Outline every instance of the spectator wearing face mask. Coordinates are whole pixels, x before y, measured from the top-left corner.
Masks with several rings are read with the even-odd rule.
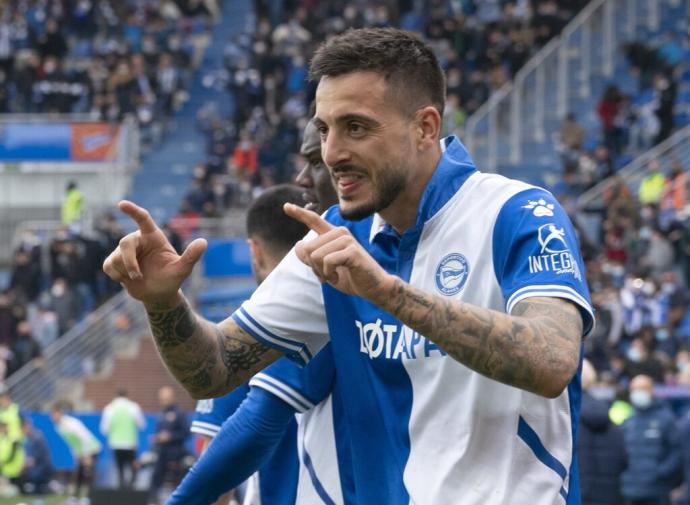
[[[670,505],[669,496],[670,491],[682,482],[682,453],[680,447],[680,438],[675,418],[669,407],[655,398],[652,378],[646,375],[638,375],[632,379],[629,388],[631,402],[634,408],[634,412],[623,425],[625,449],[627,455],[628,465],[621,478],[622,492],[626,505]]]
[[[637,376],[643,375],[648,377],[656,383],[664,383],[664,374],[663,365],[656,357],[651,354],[647,345],[642,338],[637,338],[632,341],[627,353],[627,362],[625,368],[625,375],[632,379]]]

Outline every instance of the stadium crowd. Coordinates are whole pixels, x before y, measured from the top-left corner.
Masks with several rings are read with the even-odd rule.
[[[497,89],[507,82],[524,63],[562,28],[586,2],[581,0],[472,1],[448,2],[439,0],[417,3],[406,1],[357,2],[353,1],[319,2],[313,1],[269,2],[257,0],[255,4],[256,24],[253,35],[243,34],[228,41],[224,49],[225,66],[204,77],[207,85],[227,88],[235,104],[233,116],[225,119],[210,109],[201,109],[198,115],[199,125],[207,140],[207,159],[194,168],[194,180],[180,212],[181,218],[214,217],[230,206],[246,206],[252,195],[273,184],[290,181],[293,175],[300,137],[309,116],[309,107],[316,88],[306,78],[308,62],[316,46],[328,36],[351,28],[396,26],[417,30],[436,48],[447,74],[448,96],[444,118],[444,133],[460,131],[467,116],[471,114]]]
[[[447,133],[460,130],[466,118],[517,71],[528,58],[560,30],[585,1],[430,1],[422,16],[409,2],[380,2],[363,7],[357,2],[320,2],[305,0],[298,2],[256,2],[257,20],[254,38],[246,35],[227,42],[224,70],[206,78],[227,87],[235,103],[233,118],[220,118],[211,110],[201,110],[197,118],[207,141],[207,159],[194,168],[195,177],[178,217],[216,217],[229,207],[246,205],[262,188],[292,179],[300,140],[314,89],[305,79],[309,54],[328,34],[362,26],[402,26],[421,30],[440,52],[449,82],[444,127]],[[690,385],[690,215],[687,168],[675,162],[666,167],[652,160],[639,187],[632,190],[620,179],[604,194],[605,205],[584,210],[599,217],[595,235],[580,235],[598,325],[585,342],[585,354],[598,373],[591,395],[616,401],[610,417],[620,424],[634,413],[622,407],[640,387],[631,384],[637,375],[648,375],[656,386],[652,401],[672,400],[672,423],[664,410],[665,431],[677,443],[674,472],[690,469],[690,447],[678,440],[690,440],[683,386]],[[200,57],[208,24],[217,9],[212,2],[56,2],[48,1],[0,2],[0,112],[86,112],[108,121],[133,113],[143,127],[170,116],[183,99],[191,71]],[[0,380],[28,362],[117,289],[100,275],[101,262],[123,236],[113,216],[105,216],[91,236],[65,226],[47,243],[28,231],[15,251],[10,289],[0,295]],[[635,80],[609,86],[597,107],[601,132],[586,132],[573,114],[565,120],[558,139],[563,162],[563,179],[552,189],[574,213],[577,197],[603,179],[614,178],[623,161],[667,138],[672,133],[682,44],[671,32],[657,45],[637,41],[624,47]],[[194,235],[182,219],[170,224],[181,241]],[[665,493],[683,480],[670,475]],[[620,464],[620,473],[639,466]]]
[[[136,117],[146,140],[158,140],[168,121],[186,99],[192,71],[200,62],[206,45],[211,19],[218,14],[215,0],[142,1],[134,0],[125,2],[99,1],[26,0],[18,2],[0,1],[0,113],[83,113],[96,120],[116,121],[128,116]]]

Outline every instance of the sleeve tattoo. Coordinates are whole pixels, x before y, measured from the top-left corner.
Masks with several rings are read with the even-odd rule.
[[[455,300],[444,299],[419,290],[397,279],[390,297],[386,299],[383,307],[405,324],[431,340],[456,360],[481,374],[493,379],[543,396],[554,397],[560,394],[572,378],[578,366],[583,323],[578,308],[572,303],[564,299],[552,298],[528,298],[518,303],[510,315]]]
[[[217,325],[204,320],[194,313],[185,299],[174,308],[158,307],[147,309],[148,318],[156,346],[167,368],[194,398],[207,398],[216,397],[232,390],[279,357],[280,353],[256,341],[229,319]]]

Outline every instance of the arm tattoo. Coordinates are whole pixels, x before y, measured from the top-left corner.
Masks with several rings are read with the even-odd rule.
[[[193,397],[198,398],[216,397],[232,390],[278,357],[280,353],[257,342],[229,319],[218,325],[203,320],[194,313],[184,298],[182,303],[171,309],[166,306],[155,307],[147,310],[149,321],[157,348],[168,369]]]
[[[225,334],[216,328],[219,348],[221,349],[221,356],[224,364],[231,374],[246,370],[252,370],[254,366],[260,364],[264,358],[264,356],[272,350],[266,346],[260,343],[249,343],[235,337],[231,334]]]
[[[186,302],[171,310],[158,312],[147,311],[147,313],[154,338],[159,347],[163,348],[176,346],[185,342],[193,335],[197,325],[196,317]]]
[[[557,397],[573,376],[578,365],[582,330],[582,318],[576,306],[567,300],[555,298],[529,298],[518,303],[510,315],[455,300],[445,299],[422,291],[396,279],[391,294],[381,306],[408,326],[430,339],[456,360],[481,374],[498,381],[544,396]]]

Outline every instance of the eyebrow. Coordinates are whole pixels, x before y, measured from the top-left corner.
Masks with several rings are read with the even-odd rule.
[[[350,113],[343,115],[336,118],[336,122],[341,124],[346,123],[353,121],[361,122],[366,124],[370,126],[376,126],[380,124],[379,122],[369,116],[363,115],[361,114]],[[319,118],[315,116],[312,120],[315,126],[318,128],[322,126],[327,126],[325,122]]]

